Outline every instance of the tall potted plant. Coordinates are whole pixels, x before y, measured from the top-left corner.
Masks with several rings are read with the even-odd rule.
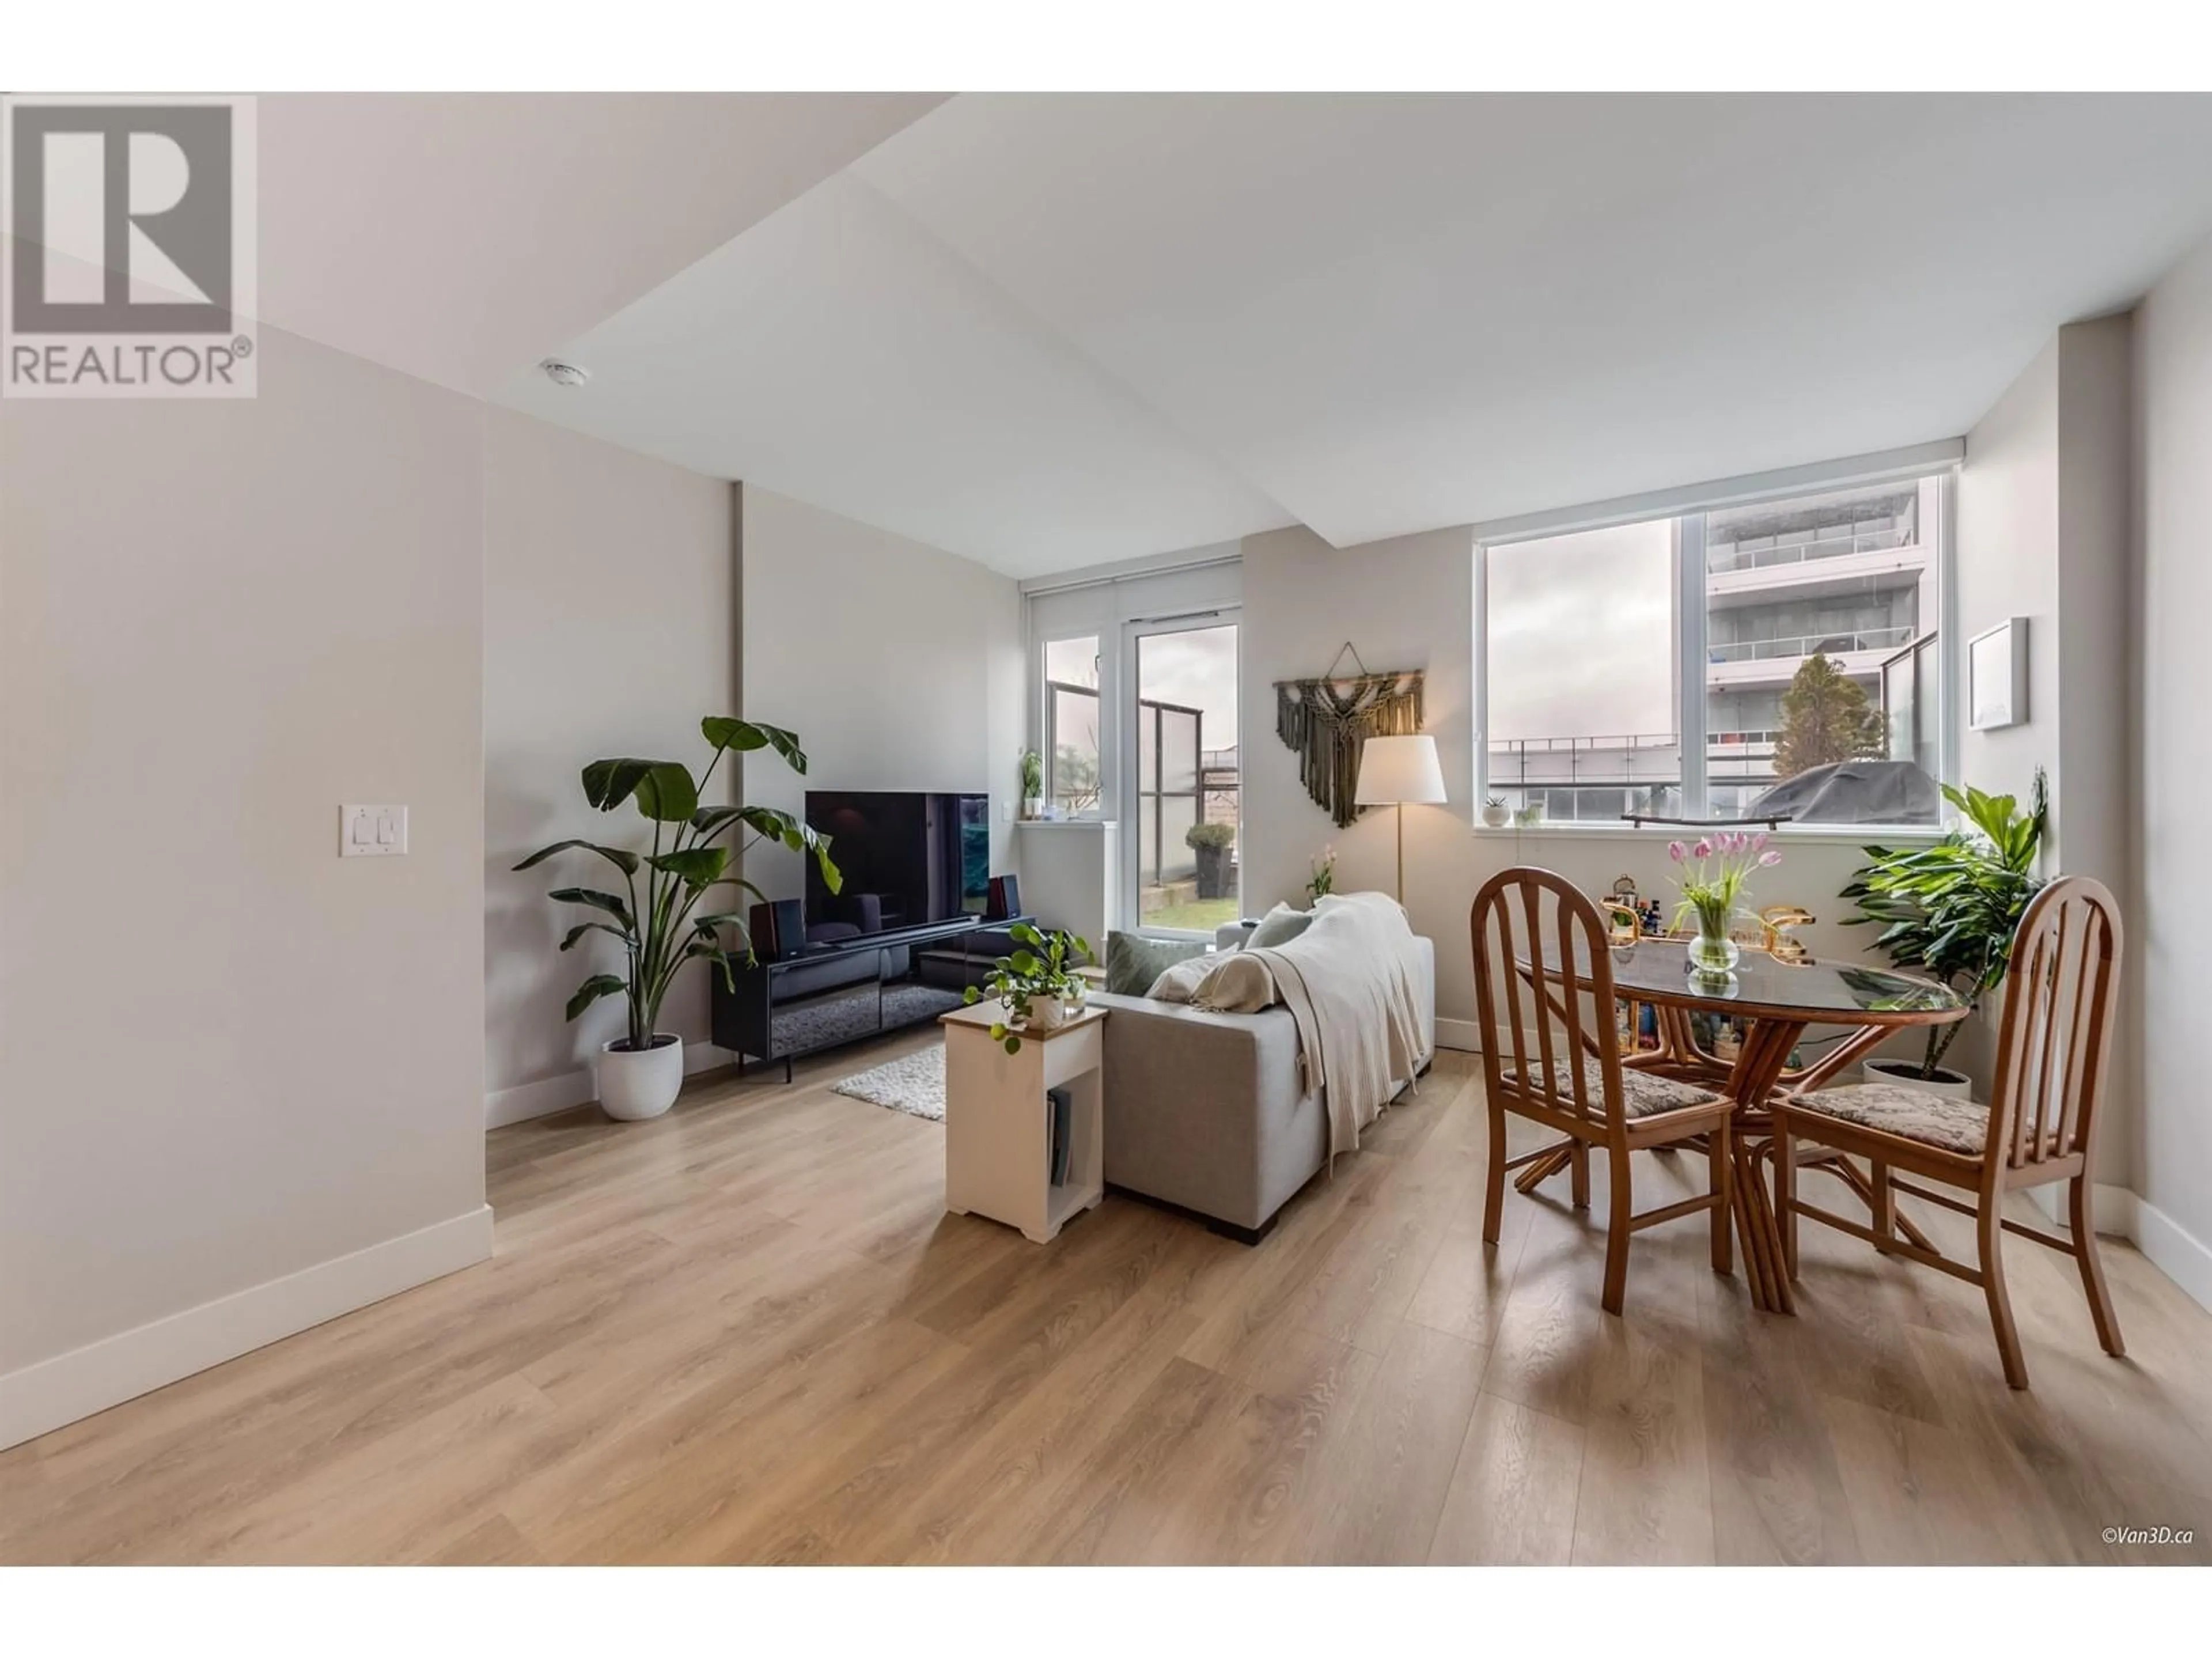
[[[595,933],[618,939],[625,954],[625,972],[593,974],[569,997],[565,1015],[572,1021],[603,996],[623,995],[629,1017],[624,1035],[604,1045],[595,1066],[598,1097],[609,1116],[627,1121],[656,1117],[674,1103],[684,1074],[682,1039],[657,1029],[661,1005],[678,971],[692,959],[712,962],[734,989],[734,976],[720,930],[733,929],[738,951],[750,960],[750,939],[742,914],[735,909],[698,911],[702,898],[718,888],[736,887],[760,899],[760,889],[729,870],[734,858],[765,841],[813,855],[831,892],[842,881],[824,838],[785,811],[765,806],[702,805],[702,794],[725,754],[770,749],[802,775],[808,764],[795,734],[783,728],[726,717],[708,717],[700,727],[714,754],[698,778],[678,762],[631,758],[594,760],[580,773],[585,799],[603,812],[632,803],[653,831],[647,853],[574,837],[542,848],[514,867],[521,872],[567,851],[589,851],[621,872],[622,892],[568,886],[551,890],[550,897],[598,913],[570,927],[559,947],[564,953]],[[751,836],[735,848],[724,839],[741,828]]]
[[[2015,797],[1944,787],[1942,793],[1966,820],[1932,846],[1899,850],[1868,846],[1869,863],[1856,872],[1841,896],[1856,902],[1862,912],[1845,925],[1880,924],[1884,930],[1875,942],[1897,966],[1929,974],[1978,1006],[2003,982],[2017,924],[2042,883],[2033,874],[2048,817],[2047,780],[2038,768],[2031,805],[2023,811]],[[1964,1022],[1930,1027],[1925,1050],[1918,1062],[1874,1059],[1864,1063],[1869,1073],[1959,1096],[1970,1092],[1970,1079],[1940,1064]]]

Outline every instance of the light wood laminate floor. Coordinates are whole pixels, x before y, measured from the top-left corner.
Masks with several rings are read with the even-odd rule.
[[[661,1121],[615,1126],[582,1111],[498,1131],[489,1142],[496,1258],[0,1455],[0,1559],[11,1562],[2053,1562],[2212,1560],[2212,1319],[2125,1245],[2106,1254],[2129,1358],[2100,1352],[2069,1261],[2015,1240],[2008,1257],[2034,1391],[2006,1389],[1976,1291],[1808,1227],[1799,1319],[1754,1314],[1741,1282],[1711,1273],[1701,1218],[1638,1236],[1621,1320],[1599,1310],[1602,1232],[1559,1201],[1509,1198],[1501,1248],[1479,1239],[1485,1132],[1473,1063],[1452,1054],[1254,1249],[1117,1196],[1042,1249],[990,1222],[942,1213],[940,1127],[830,1093],[834,1079],[938,1038],[933,1030],[803,1064],[797,1081],[707,1079]],[[1648,1158],[1638,1197],[1648,1206],[1702,1178],[1703,1159]],[[2193,1546],[2107,1547],[2115,1525],[2195,1528]],[[1954,1218],[1917,1208],[1922,1222],[1954,1246]]]

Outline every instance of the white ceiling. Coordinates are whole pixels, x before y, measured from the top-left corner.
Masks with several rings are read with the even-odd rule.
[[[258,99],[258,307],[265,321],[478,397],[807,190],[942,100],[940,94],[266,94]]]
[[[1023,574],[1206,544],[1298,519],[1337,545],[1916,443],[1964,432],[2060,323],[2128,305],[2212,224],[2212,98],[2051,96],[1089,96],[964,94],[904,127],[832,179],[596,327],[508,357],[565,345],[596,377],[578,393],[520,378],[503,394],[514,405],[716,475],[748,479]]]

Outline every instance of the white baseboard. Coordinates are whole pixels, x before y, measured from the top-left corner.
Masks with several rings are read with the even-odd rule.
[[[2212,1310],[2212,1247],[2188,1232],[2166,1213],[2130,1191],[2122,1190],[2131,1212],[2129,1233],[2143,1255],[2200,1305]],[[2103,1206],[2100,1202],[2098,1225],[2103,1229]],[[2097,1195],[2101,1201],[2106,1188],[2099,1188]]]
[[[0,1376],[0,1448],[12,1446],[385,1297],[489,1258],[492,1252],[492,1211],[482,1205],[471,1212],[171,1316]]]
[[[1439,1048],[1465,1052],[1480,1052],[1480,1026],[1474,1021],[1439,1018],[1436,1021],[1436,1041]]]
[[[587,1104],[596,1098],[591,1070],[586,1067],[557,1076],[488,1093],[485,1097],[485,1127],[489,1130]],[[685,1075],[734,1064],[735,1053],[711,1042],[685,1042]]]

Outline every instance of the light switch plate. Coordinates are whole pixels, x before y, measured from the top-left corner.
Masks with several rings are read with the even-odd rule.
[[[340,856],[344,857],[386,857],[404,855],[408,849],[407,807],[404,805],[348,804],[341,805],[340,827]]]

